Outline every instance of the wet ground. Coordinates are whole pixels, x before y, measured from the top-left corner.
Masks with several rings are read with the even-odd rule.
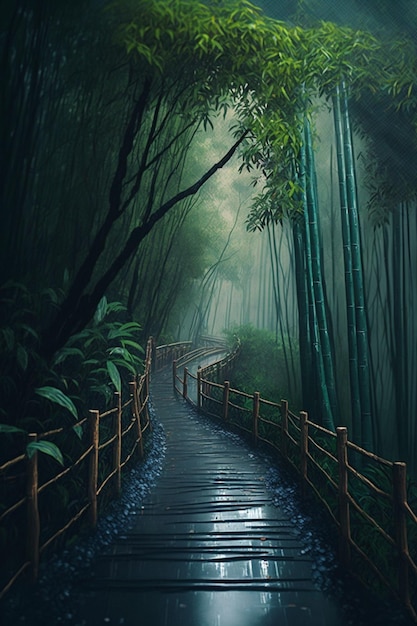
[[[394,606],[381,607],[366,594],[362,594],[339,570],[327,539],[327,529],[319,516],[306,514],[299,506],[296,484],[270,458],[255,452],[235,434],[226,432],[198,415],[182,400],[174,397],[170,372],[155,377],[152,384],[153,404],[157,421],[147,465],[134,470],[121,499],[101,522],[97,533],[54,559],[49,568],[44,566],[39,589],[21,604],[17,594],[9,601],[7,624],[74,624],[88,626],[111,624],[163,626],[329,626],[408,624],[406,618]]]

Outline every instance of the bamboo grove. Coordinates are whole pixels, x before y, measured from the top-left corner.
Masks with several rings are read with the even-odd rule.
[[[197,2],[193,0],[119,0],[109,3],[32,3],[6,2],[2,32],[2,73],[9,87],[2,101],[1,199],[4,240],[1,263],[3,281],[21,282],[42,296],[31,332],[26,321],[18,320],[21,336],[14,344],[10,338],[11,318],[6,315],[4,324],[10,330],[2,336],[28,386],[44,384],[27,374],[34,365],[25,342],[36,343],[36,354],[47,363],[89,324],[105,294],[126,304],[129,316],[140,320],[145,335],[171,332],[187,307],[187,291],[195,278],[203,280],[211,292],[229,240],[219,213],[203,214],[199,194],[223,167],[239,158],[241,171],[248,171],[259,189],[246,219],[249,231],[266,231],[265,247],[270,251],[272,277],[261,277],[274,285],[270,306],[276,310],[277,328],[293,378],[300,377],[304,408],[327,428],[348,424],[352,441],[363,447],[413,463],[417,437],[413,417],[417,402],[413,381],[416,372],[415,331],[411,313],[415,304],[415,245],[410,229],[415,227],[415,180],[412,166],[400,173],[371,129],[370,109],[375,110],[380,124],[399,119],[407,132],[409,154],[416,149],[416,48],[411,38],[394,36],[379,37],[369,31],[327,23],[283,22],[269,17],[247,0]],[[329,199],[323,195],[323,148],[319,146],[321,120],[327,113],[332,116]],[[221,119],[232,120],[222,148],[206,157],[203,138]],[[222,232],[215,254],[208,254],[203,242]],[[289,258],[288,268],[280,260],[282,238],[286,239]],[[334,236],[323,236],[323,220],[335,226]],[[363,188],[373,186],[368,214]],[[358,171],[358,142],[367,159]],[[288,314],[299,328],[288,328]]]

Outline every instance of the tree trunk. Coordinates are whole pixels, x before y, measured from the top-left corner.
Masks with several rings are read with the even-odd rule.
[[[175,206],[184,199],[196,194],[207,181],[233,157],[236,151],[247,135],[249,131],[245,131],[224,156],[216,163],[196,182],[181,192],[177,193],[150,215],[148,220],[132,230],[123,248],[110,265],[102,274],[89,294],[82,294],[82,286],[87,275],[91,277],[99,256],[95,254],[89,254],[90,264],[84,263],[85,276],[79,278],[77,290],[73,289],[64,303],[56,318],[44,334],[43,339],[43,353],[48,359],[69,340],[71,335],[83,329],[92,318],[99,302],[108,288],[125,264],[137,250],[140,244],[159,221]],[[98,241],[95,246],[99,247],[100,243]],[[102,241],[103,235],[99,235]]]

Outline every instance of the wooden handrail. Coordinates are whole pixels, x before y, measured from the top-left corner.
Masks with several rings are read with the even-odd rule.
[[[17,464],[26,461],[26,488],[24,494],[17,494],[20,498],[1,513],[0,520],[8,518],[16,511],[26,506],[26,524],[25,537],[20,538],[27,543],[25,561],[17,566],[7,581],[3,582],[0,594],[0,600],[24,573],[29,571],[31,580],[35,581],[38,574],[40,554],[82,517],[87,515],[92,526],[96,525],[98,517],[98,500],[102,492],[112,484],[112,493],[119,495],[121,488],[121,472],[136,453],[141,459],[143,455],[143,438],[145,431],[150,430],[150,423],[148,407],[149,399],[149,377],[152,364],[152,355],[156,351],[151,337],[147,344],[144,374],[130,384],[131,397],[124,402],[120,393],[115,393],[115,406],[101,413],[95,410],[90,411],[88,419],[89,428],[87,433],[88,437],[83,450],[71,464],[58,472],[41,485],[38,480],[38,463],[42,460],[36,449],[29,459],[24,453],[4,463],[0,468],[0,474],[9,471]],[[80,503],[85,502],[85,494],[88,494],[88,502],[80,505],[79,510],[56,531],[40,545],[40,538],[42,526],[38,504],[38,495],[46,491],[57,482],[64,479],[71,472],[77,470],[83,461],[88,463],[89,468],[87,481],[84,487],[84,493],[80,495]],[[110,448],[111,463],[106,475],[99,478],[100,452]],[[58,434],[70,429],[56,429],[37,435],[29,435],[29,443],[52,438]],[[107,430],[107,438],[100,443],[100,430],[105,420],[111,420],[111,425]],[[123,426],[124,410],[130,407],[132,417],[126,427]],[[131,444],[131,432],[134,426],[136,431]],[[82,419],[77,425],[86,423],[87,419]],[[126,458],[122,459],[123,451]],[[178,349],[179,343],[174,348]]]
[[[339,553],[342,564],[348,569],[353,568],[352,549],[375,571],[379,572],[378,577],[404,605],[417,623],[417,598],[410,593],[417,587],[417,564],[410,554],[407,539],[407,521],[417,525],[417,513],[412,510],[407,499],[405,463],[394,463],[367,451],[349,441],[346,427],[339,427],[335,433],[309,420],[308,416],[304,411],[297,416],[289,411],[288,403],[285,399],[278,404],[262,399],[258,393],[251,395],[232,388],[227,380],[222,384],[218,382],[219,369],[218,362],[204,368],[200,368],[197,373],[197,407],[205,414],[216,417],[252,435],[254,442],[261,440],[280,452],[301,474],[304,492],[307,485],[314,491],[336,524],[339,534]],[[397,580],[392,580],[391,572],[380,572],[372,554],[368,554],[351,538],[351,504],[369,524],[397,549]],[[391,501],[395,523],[395,537],[391,536],[354,497],[349,489],[349,474],[356,478],[377,497]],[[315,456],[321,455],[334,461],[338,474],[335,480],[323,469],[323,473],[329,485],[335,487],[335,499],[338,509],[338,516],[334,514],[332,505],[309,476],[309,464],[313,464],[322,469],[309,450],[309,441],[314,444]],[[362,455],[368,462],[392,469],[392,494],[388,493],[379,487],[350,464],[348,458],[349,450]],[[279,443],[259,433],[260,425],[270,428],[275,425],[273,421],[262,417],[259,407],[264,404],[276,409],[276,426],[280,432]],[[310,431],[315,431],[321,436],[336,442],[335,455],[324,448]],[[247,401],[252,398],[252,426],[248,421],[249,408],[241,407],[232,401],[233,393]],[[231,417],[231,410],[240,414],[241,420]],[[362,582],[367,583],[357,571],[353,571]],[[299,460],[294,462],[297,447]],[[194,404],[185,392],[184,397]],[[409,580],[413,575],[413,585]],[[293,431],[290,435],[290,424]]]

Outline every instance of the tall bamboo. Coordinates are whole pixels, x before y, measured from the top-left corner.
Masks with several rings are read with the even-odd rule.
[[[361,445],[368,450],[373,450],[372,416],[370,387],[371,383],[368,350],[368,327],[366,314],[360,230],[358,211],[356,174],[353,150],[353,145],[346,86],[344,81],[341,86],[341,114],[343,129],[343,144],[346,169],[346,184],[348,208],[350,240],[352,259],[352,271],[355,305],[356,335],[358,358],[358,372],[361,413],[362,438]]]
[[[333,100],[333,110],[337,152],[337,165],[338,171],[341,220],[343,243],[343,250],[347,315],[349,362],[351,409],[352,417],[351,433],[352,441],[359,444],[362,440],[361,412],[358,369],[358,354],[356,330],[355,297],[354,293],[352,263],[351,243],[348,204],[346,163],[343,142],[343,128],[341,116],[341,101],[340,87],[337,85]]]
[[[304,225],[298,215],[293,220],[293,233],[295,269],[298,309],[299,347],[303,405],[311,410],[316,392],[316,388],[313,377],[312,360],[312,345],[310,336],[306,268],[304,238]]]
[[[312,369],[314,373],[314,382],[316,389],[318,406],[317,408],[320,412],[316,419],[320,418],[325,427],[332,429],[334,425],[332,410],[330,402],[323,359],[322,345],[318,319],[317,306],[321,306],[322,302],[317,302],[314,286],[314,282],[317,278],[313,269],[312,236],[311,238],[309,210],[308,193],[309,184],[308,179],[312,175],[308,170],[306,154],[306,146],[304,141],[300,149],[300,181],[302,190],[302,194],[304,221],[304,242],[306,289],[308,304],[307,312],[309,328],[309,339],[311,344],[312,356]],[[313,245],[317,245],[317,240],[313,238]],[[313,211],[317,208],[313,206]]]
[[[407,453],[408,449],[408,382],[409,378],[408,373],[407,310],[405,278],[407,271],[405,256],[404,225],[404,217],[405,209],[402,204],[393,210],[393,242],[392,255],[393,285],[393,296],[392,300],[393,314],[394,349],[393,364],[394,391],[396,400],[396,419],[399,450],[402,455]]]
[[[328,428],[334,429],[334,416],[337,412],[337,399],[333,356],[329,330],[329,325],[324,286],[324,276],[322,266],[322,253],[319,232],[318,199],[315,164],[310,125],[309,121],[305,117],[304,129],[306,160],[306,190],[308,222],[307,226],[309,231],[311,246],[311,267],[313,292],[320,342],[321,356],[323,364],[325,383],[329,406],[327,410],[329,414],[326,418]]]

